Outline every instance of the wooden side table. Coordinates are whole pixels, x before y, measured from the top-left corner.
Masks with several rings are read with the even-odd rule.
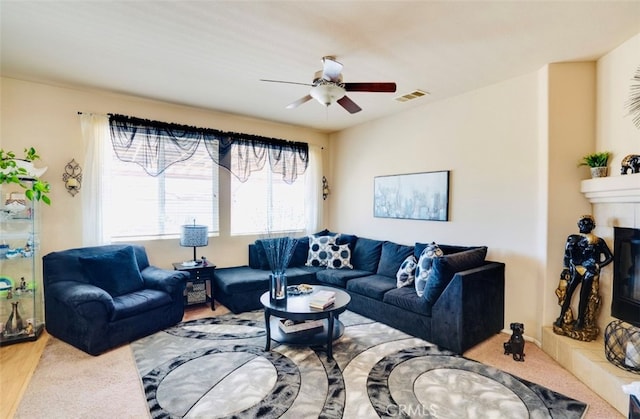
[[[204,266],[200,264],[193,266],[185,266],[180,262],[172,264],[175,270],[189,272],[190,276],[185,291],[185,305],[190,305],[206,303],[208,299],[211,304],[211,310],[215,310],[215,305],[213,287],[213,274],[216,266],[211,264]]]

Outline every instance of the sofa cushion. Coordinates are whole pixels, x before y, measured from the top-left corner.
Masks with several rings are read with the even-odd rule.
[[[265,271],[253,269],[247,266],[240,266],[242,267],[220,268],[214,269],[214,279],[216,287],[222,289],[224,293],[229,294],[241,293],[247,291],[259,290],[264,289],[268,289],[269,279],[269,271]]]
[[[316,237],[312,235],[313,236],[309,236],[309,248],[306,266],[311,266],[315,267],[322,266],[327,266],[329,260],[331,255],[330,247],[335,244],[336,236],[329,235]]]
[[[308,256],[309,248],[309,238],[306,236],[304,237],[297,238],[297,242],[292,256],[288,266],[290,267],[305,266]]]
[[[257,258],[258,265],[254,268],[265,270],[270,270],[270,268],[268,260],[262,239],[255,240],[255,250]]]
[[[355,269],[371,272],[377,272],[383,242],[376,240],[364,238],[358,238],[354,247],[354,250],[352,254],[352,262],[351,262]]]
[[[426,300],[418,296],[412,287],[402,287],[391,290],[384,294],[383,301],[385,303],[396,306],[405,310],[423,315],[431,315],[431,311]]]
[[[409,255],[402,263],[396,274],[396,285],[398,288],[412,285],[414,281],[415,277],[415,271],[417,262],[414,255]]]
[[[382,246],[380,259],[376,274],[387,276],[395,279],[399,268],[407,257],[413,253],[413,247],[411,246],[402,245],[391,242],[384,242]]]
[[[253,269],[247,266],[236,267],[220,268],[214,270],[214,286],[226,294],[241,294],[253,291],[268,291],[270,271]],[[325,268],[305,267],[291,267],[286,270],[287,284],[316,283],[315,277],[317,272]]]
[[[432,267],[434,258],[440,257],[444,255],[439,246],[435,242],[425,246],[419,257],[416,268],[415,277],[415,289],[417,296],[422,297],[424,292],[424,289]]]
[[[348,281],[354,278],[372,275],[372,272],[360,270],[352,269],[337,270],[333,269],[328,269],[324,270],[317,271],[317,280],[322,284],[338,286],[338,287],[345,288]]]
[[[433,305],[456,273],[477,267],[483,265],[487,251],[487,247],[483,246],[433,259],[433,264],[426,283],[423,297],[429,305]]]
[[[332,269],[353,269],[351,262],[351,251],[348,244],[344,244],[340,245],[336,244],[329,247],[330,255],[327,264],[327,268]]]
[[[346,287],[348,291],[352,292],[382,301],[384,294],[388,291],[396,288],[396,282],[395,277],[390,277],[376,274],[373,275],[351,279],[347,282]]]
[[[324,268],[316,267],[312,267],[302,266],[300,267],[292,267],[287,269],[285,273],[287,278],[287,285],[313,284],[318,284],[316,277],[317,272],[321,270],[324,271]]]
[[[348,246],[352,253],[355,248],[355,245],[358,239],[359,238],[355,235],[346,234],[340,233],[336,238],[336,244],[340,245],[345,244],[349,245]]]
[[[144,313],[161,306],[171,304],[172,301],[170,295],[162,291],[151,289],[142,289],[113,298],[114,309],[111,321],[118,320]]]
[[[79,257],[80,262],[82,267],[92,284],[107,291],[111,296],[115,297],[142,289],[144,284],[135,256],[133,248],[129,245],[121,249],[89,256]]]

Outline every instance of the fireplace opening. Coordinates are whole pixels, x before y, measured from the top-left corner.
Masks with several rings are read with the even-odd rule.
[[[613,263],[614,267],[613,289],[611,315],[616,318],[640,328],[640,229],[618,227],[614,227],[614,259]]]

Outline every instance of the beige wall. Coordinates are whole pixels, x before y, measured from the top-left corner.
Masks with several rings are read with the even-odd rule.
[[[542,242],[544,251],[543,264],[543,274],[540,287],[542,304],[541,317],[542,325],[550,325],[559,315],[558,301],[555,292],[563,265],[564,248],[567,236],[578,232],[577,221],[580,216],[592,212],[589,204],[580,191],[580,180],[590,176],[588,167],[576,167],[581,157],[593,151],[595,146],[596,96],[596,62],[591,62],[554,64],[548,65],[542,71],[547,72],[547,84],[542,86],[540,93],[547,98],[546,117],[548,123],[546,137],[541,135],[541,140],[546,141],[547,157],[547,192],[546,215],[542,215],[546,220],[546,242]]]
[[[543,236],[537,222],[540,216],[539,175],[541,160],[538,147],[538,123],[540,110],[537,101],[539,86],[538,74],[532,73],[446,100],[426,105],[374,123],[364,125],[332,135],[332,175],[341,181],[334,186],[330,201],[333,230],[350,232],[365,237],[388,239],[406,244],[429,241],[449,244],[472,245],[487,245],[489,249],[488,259],[506,262],[506,322],[523,322],[535,337],[540,326],[540,298]],[[373,176],[450,169],[450,222],[418,221],[374,218],[372,212]]]
[[[43,158],[35,166],[49,166],[43,178],[52,184],[51,207],[42,206],[42,232],[41,237],[42,255],[52,251],[81,246],[82,242],[82,213],[80,195],[73,197],[66,192],[61,179],[65,164],[73,158],[84,167],[84,148],[81,135],[78,111],[103,114],[118,113],[143,118],[218,129],[307,142],[328,148],[328,135],[307,129],[216,112],[104,92],[64,88],[6,78],[0,78],[1,96],[0,147],[21,154],[24,147],[34,146]],[[206,256],[219,266],[232,266],[247,263],[247,244],[256,237],[228,237],[229,209],[229,190],[224,181],[229,175],[223,171],[220,188],[220,222],[221,236],[212,238],[207,248],[199,249],[198,254]],[[190,259],[192,250],[180,247],[177,239],[145,242],[151,262],[170,269],[172,262]]]
[[[613,154],[611,166],[613,169],[610,175],[615,176],[619,175],[620,162],[622,158],[628,154],[640,154],[640,128],[634,125],[627,106],[629,98],[632,79],[640,69],[640,33],[639,33],[598,61],[598,85],[597,89],[598,99],[597,110],[598,114],[597,127],[597,150],[611,150]],[[635,85],[639,85],[636,80]]]

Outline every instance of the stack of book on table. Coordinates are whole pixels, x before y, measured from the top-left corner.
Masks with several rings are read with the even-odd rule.
[[[285,319],[281,319],[278,323],[281,330],[285,333],[296,333],[305,331],[309,331],[323,328],[323,320],[317,320],[295,321]]]
[[[325,290],[321,290],[311,296],[309,304],[311,308],[316,309],[323,310],[335,303],[335,292]]]

